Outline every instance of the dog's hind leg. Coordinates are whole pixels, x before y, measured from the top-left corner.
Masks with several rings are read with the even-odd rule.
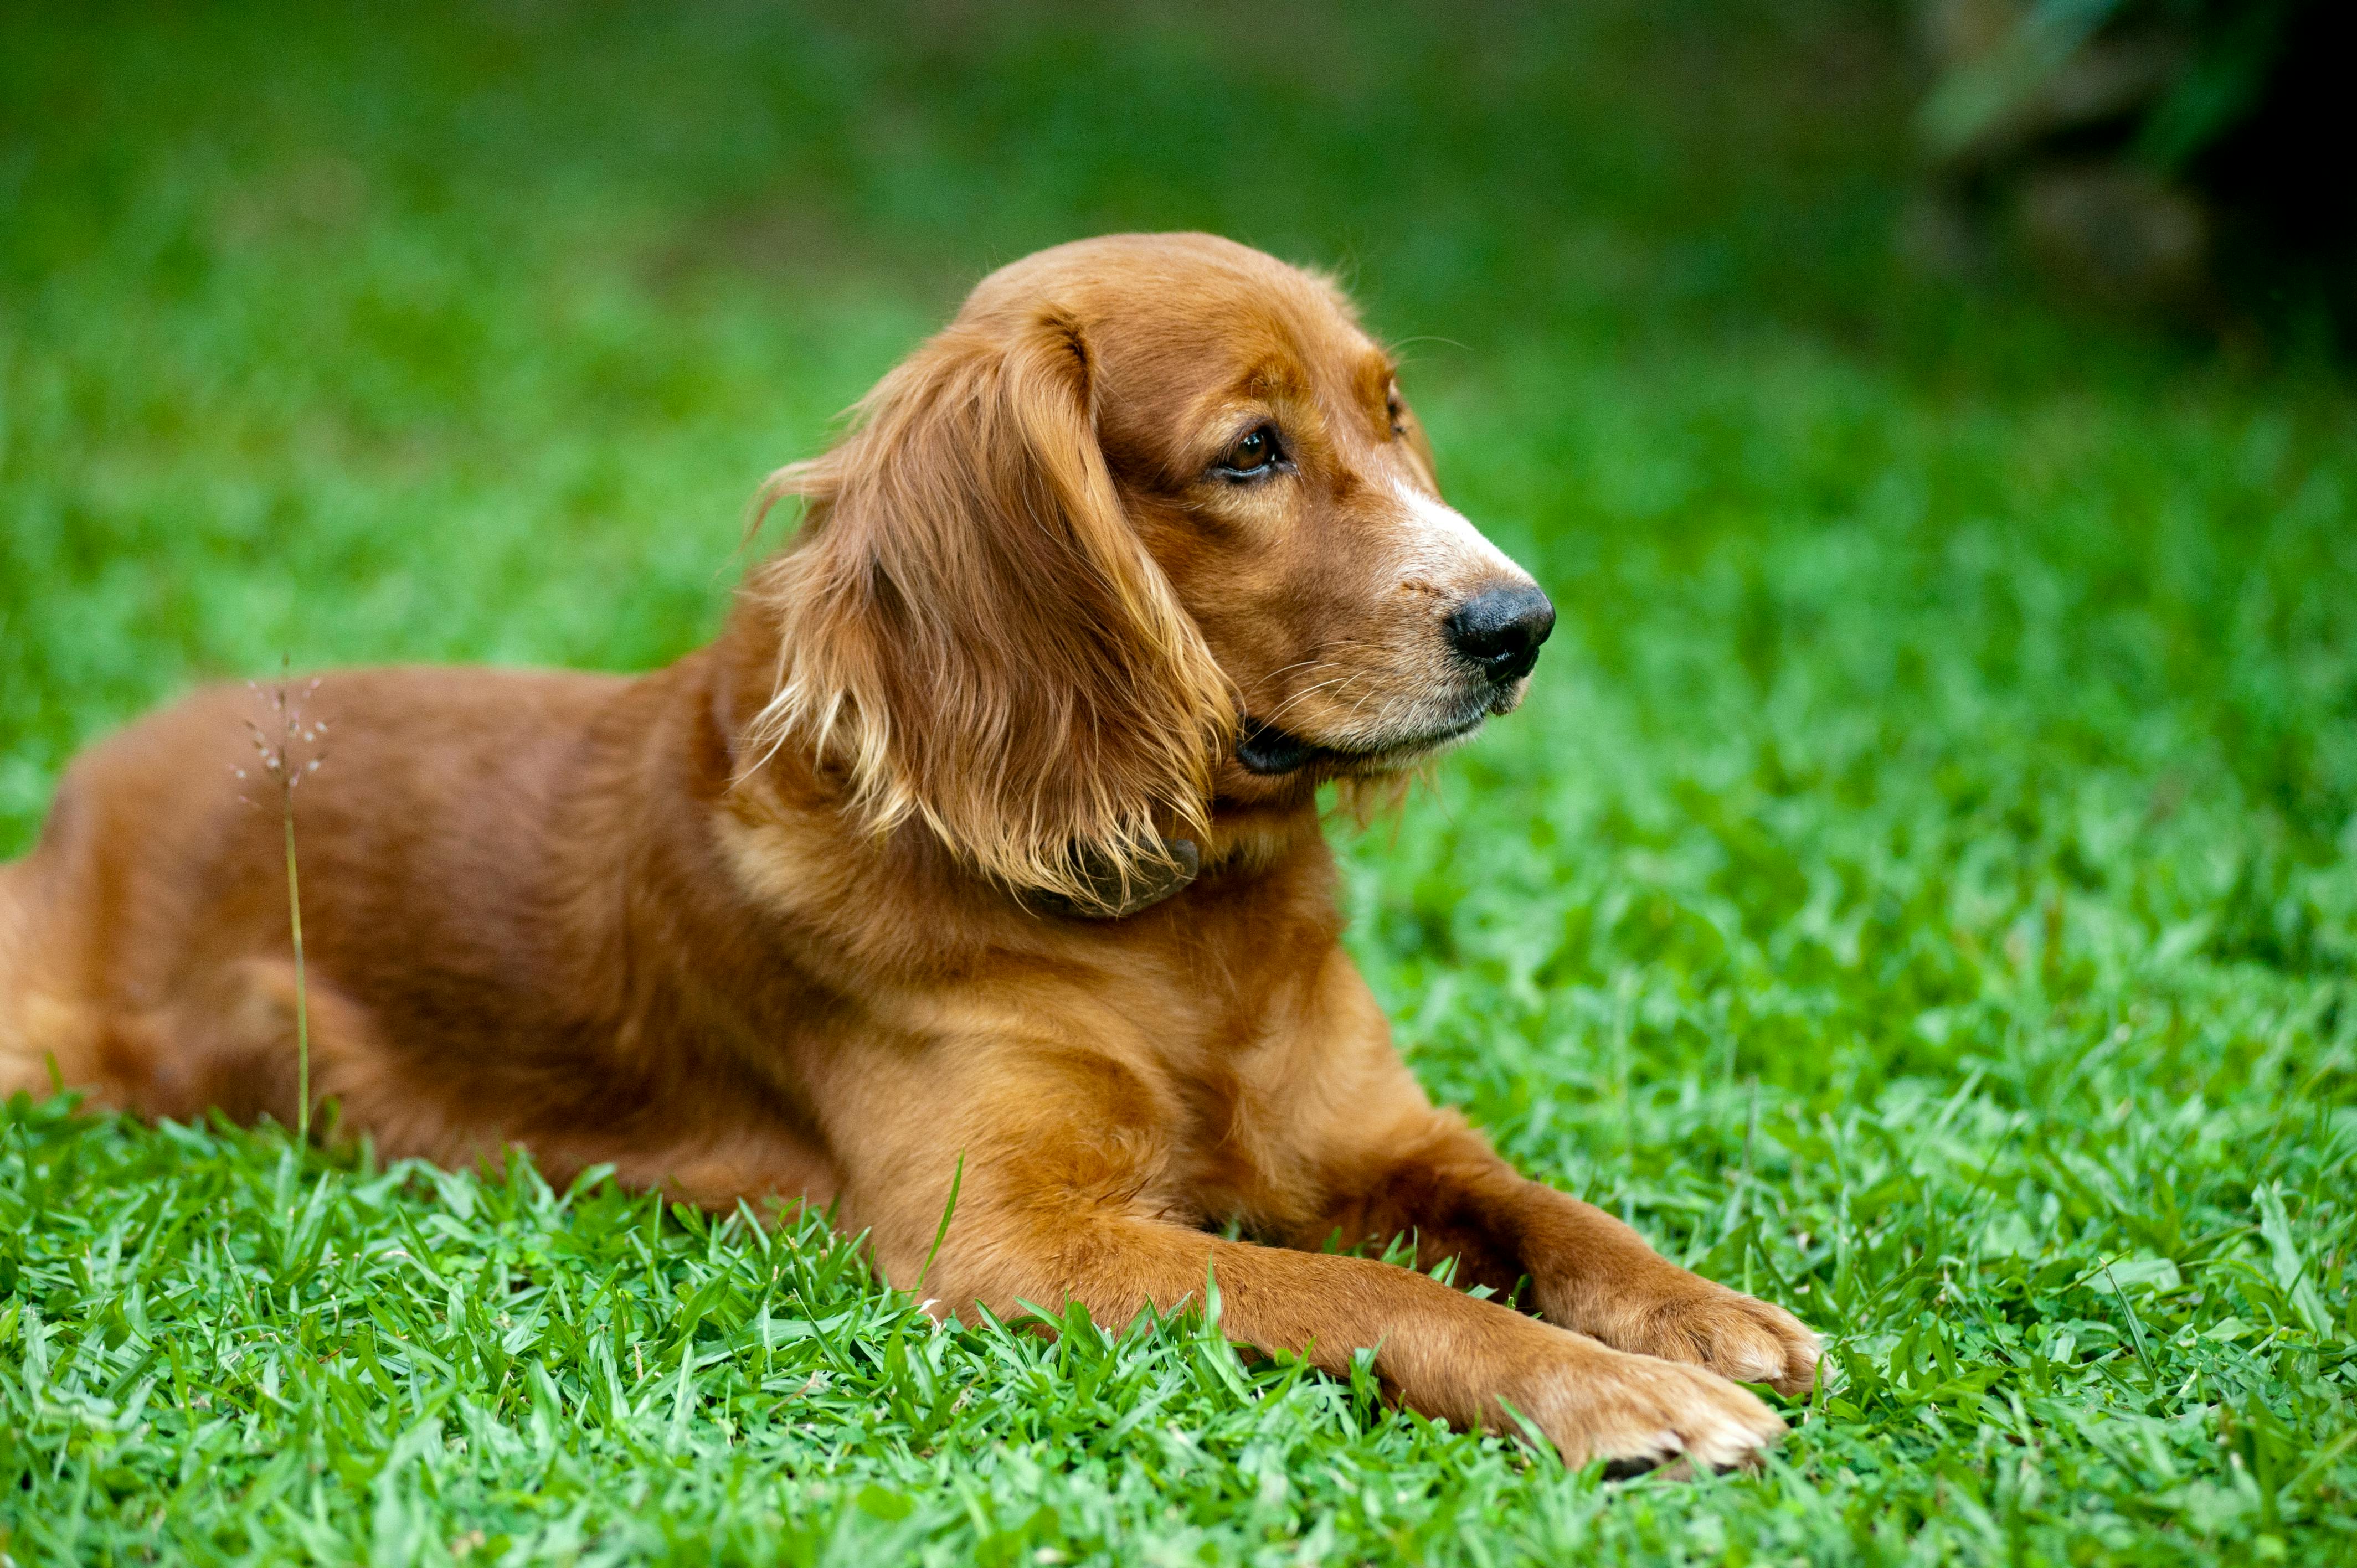
[[[221,966],[156,1006],[124,1006],[115,999],[81,995],[42,961],[38,901],[26,896],[29,880],[22,863],[0,868],[0,1098],[23,1090],[38,1099],[60,1089],[85,1090],[94,1104],[147,1116],[193,1122],[215,1109],[242,1122],[269,1115],[292,1127],[296,1120],[302,1073],[298,1068],[293,964],[286,960],[252,959]],[[306,987],[313,1101],[365,1081],[375,1034],[366,1009],[315,973]]]
[[[242,1123],[268,1116],[289,1127],[296,1126],[307,1076],[315,1123],[322,1102],[334,1095],[381,1095],[382,1058],[370,1010],[314,969],[302,988],[303,1028],[298,1031],[297,985],[291,959],[256,958],[230,963],[159,1009],[112,1020],[99,1055],[102,1097],[149,1116],[189,1121],[215,1109]],[[308,1048],[307,1072],[300,1053]]]

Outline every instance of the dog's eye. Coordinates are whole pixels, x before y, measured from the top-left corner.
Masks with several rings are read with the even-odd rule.
[[[1216,467],[1226,477],[1243,478],[1258,478],[1273,471],[1283,456],[1272,427],[1265,425],[1255,429],[1235,443],[1219,461]]]
[[[1386,403],[1391,432],[1394,436],[1401,436],[1406,434],[1405,417],[1404,404],[1395,393],[1387,397]]]

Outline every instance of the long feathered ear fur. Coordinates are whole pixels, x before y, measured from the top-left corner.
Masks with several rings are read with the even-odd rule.
[[[1076,322],[1048,309],[1015,325],[955,323],[887,376],[859,405],[855,431],[823,456],[778,471],[765,488],[762,505],[798,496],[806,505],[799,539],[756,574],[750,590],[769,606],[781,634],[777,692],[756,723],[754,757],[798,742],[845,772],[851,807],[879,832],[915,818],[980,871],[1014,889],[1043,892],[1095,913],[1114,911],[1133,885],[1169,877],[1174,851],[1165,839],[1205,825],[1211,766],[1234,725],[1232,688],[1122,510],[1095,433],[1093,364]]]

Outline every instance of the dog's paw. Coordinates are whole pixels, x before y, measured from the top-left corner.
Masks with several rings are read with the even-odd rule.
[[[1523,1379],[1506,1397],[1552,1440],[1566,1464],[1575,1466],[1600,1458],[1620,1472],[1680,1462],[1717,1469],[1746,1465],[1784,1434],[1785,1423],[1752,1392],[1696,1366],[1617,1351],[1591,1341],[1566,1337],[1575,1349]]]
[[[1821,1355],[1819,1337],[1781,1307],[1690,1275],[1682,1287],[1656,1301],[1630,1304],[1606,1341],[1620,1349],[1699,1366],[1738,1382],[1766,1383],[1789,1399],[1804,1399],[1813,1389]]]

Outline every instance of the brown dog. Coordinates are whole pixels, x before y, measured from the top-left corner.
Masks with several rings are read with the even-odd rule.
[[[1317,786],[1390,776],[1516,704],[1554,613],[1533,582],[1438,499],[1429,451],[1379,349],[1332,285],[1222,240],[1185,235],[1114,237],[1049,250],[985,279],[952,323],[877,385],[843,443],[770,484],[806,507],[798,541],[756,570],[717,642],[642,679],[418,669],[333,673],[307,699],[334,751],[297,798],[315,1091],[388,1153],[462,1164],[520,1143],[557,1176],[597,1162],[707,1204],[779,1197],[836,1205],[891,1281],[914,1286],[957,1178],[954,1216],[921,1288],[946,1306],[1082,1304],[1107,1323],[1219,1289],[1230,1337],[1342,1369],[1361,1347],[1407,1405],[1461,1423],[1534,1421],[1570,1459],[1741,1461],[1782,1428],[1738,1379],[1809,1390],[1817,1342],[1787,1313],[1673,1267],[1617,1219],[1518,1175],[1408,1075],[1340,933]],[[0,873],[0,1090],[64,1079],[146,1115],[296,1115],[293,976],[278,811],[248,804],[250,691],[205,692],[95,747],[70,768],[37,849]],[[1422,1267],[1454,1255],[1459,1281],[1509,1290],[1525,1274],[1544,1321],[1386,1263],[1318,1250],[1338,1233],[1348,1244],[1413,1233]],[[1269,1245],[1220,1239],[1233,1219]]]

